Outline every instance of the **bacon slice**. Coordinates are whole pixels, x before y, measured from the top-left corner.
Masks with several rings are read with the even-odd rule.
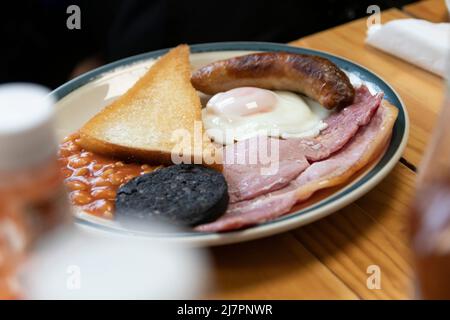
[[[373,160],[389,141],[394,123],[397,117],[398,109],[391,105],[387,101],[383,101],[382,105],[368,125],[362,128],[358,132],[342,150],[329,158],[315,163],[310,166],[294,180],[285,187],[276,191],[253,199],[231,204],[225,214],[217,220],[211,223],[201,225],[196,227],[196,231],[212,232],[233,230],[269,221],[287,213],[296,203],[307,199],[317,190],[338,185],[344,183],[355,173]]]
[[[353,104],[329,116],[325,121],[328,126],[318,137],[311,139],[299,139],[299,142],[304,149],[306,158],[311,161],[319,161],[329,157],[332,154],[340,150],[356,134],[360,127],[367,125],[370,121],[380,105],[384,95],[383,93],[379,93],[374,96],[372,96],[369,90],[366,86],[362,86],[356,89],[356,96]]]
[[[361,126],[367,125],[381,103],[383,95],[382,93],[372,96],[367,87],[363,86],[356,89],[356,96],[353,104],[329,116],[325,121],[329,125],[318,137],[310,138],[281,140],[270,138],[265,141],[258,137],[239,142],[224,148],[224,160],[223,173],[228,183],[230,203],[234,203],[244,200],[248,200],[256,197],[285,187],[310,165],[308,161],[318,161],[326,158],[338,151],[353,137]],[[268,163],[267,159],[261,159],[257,154],[253,162],[249,161],[258,151],[259,143],[265,143],[267,154],[273,155],[273,150],[277,151],[277,158]],[[272,173],[264,174],[264,170],[270,167],[274,169]]]
[[[362,128],[352,139],[348,145],[335,155],[325,160],[314,163],[297,178],[294,183],[296,187],[296,196],[299,201],[307,199],[316,191],[321,189],[338,185],[343,183],[348,180],[351,176],[366,165],[383,150],[391,137],[392,129],[398,114],[398,109],[384,100],[382,105],[368,125]]]
[[[254,197],[274,191],[286,186],[310,165],[304,155],[304,151],[299,148],[297,144],[287,143],[287,140],[282,140],[264,137],[255,137],[226,147],[225,150],[223,173],[228,184],[228,191],[231,203],[254,198]],[[258,154],[265,148],[263,157]],[[278,151],[276,154],[271,151]]]

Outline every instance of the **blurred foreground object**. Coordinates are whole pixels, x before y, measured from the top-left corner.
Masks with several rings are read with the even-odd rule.
[[[416,19],[402,19],[389,22],[383,25],[374,25],[369,28],[366,43],[381,50],[405,60],[424,69],[439,75],[445,77],[447,53],[450,51],[450,23],[432,23],[424,20]]]
[[[10,84],[0,86],[0,299],[21,297],[15,278],[16,270],[35,242],[41,235],[70,218],[70,212],[66,199],[66,195],[56,159],[56,140],[54,136],[53,117],[53,100],[49,95],[49,91],[42,87],[30,84]]]
[[[78,227],[62,228],[48,236],[42,241],[25,264],[21,277],[27,299],[191,299],[200,298],[209,283],[209,266],[207,257],[202,249],[189,247],[167,242],[163,235],[159,240],[126,234],[117,234]],[[153,226],[152,232],[175,232],[162,226],[157,228]]]
[[[448,273],[450,269],[450,128],[449,124],[450,118],[450,84],[447,82],[447,91],[445,103],[443,107],[429,147],[419,171],[416,199],[412,206],[412,223],[411,227],[412,245],[417,278],[416,297],[422,299],[450,299],[450,278]]]
[[[57,158],[57,144],[53,127],[54,103],[47,89],[32,84],[8,84],[0,87],[0,299],[181,299],[198,298],[208,282],[207,258],[203,250],[166,243],[162,234],[180,232],[154,223],[149,223],[148,229],[144,230],[147,234],[159,234],[154,238],[139,237],[127,234],[112,234],[96,228],[80,227],[72,224],[72,213],[68,203]]]

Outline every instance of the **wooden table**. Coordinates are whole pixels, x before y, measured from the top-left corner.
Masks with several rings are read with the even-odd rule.
[[[444,0],[426,0],[422,1],[408,5],[403,8],[403,11],[407,13],[413,17],[427,20],[433,22],[449,22],[448,11]]]
[[[402,159],[386,179],[365,196],[354,203],[324,219],[304,227],[272,237],[245,243],[214,248],[211,251],[215,265],[213,277],[217,285],[213,288],[207,298],[242,299],[402,299],[410,297],[412,276],[407,237],[407,218],[408,204],[414,193],[415,169],[421,158],[441,104],[443,88],[443,79],[387,54],[365,45],[366,19],[361,19],[294,41],[293,45],[323,50],[351,59],[369,68],[387,80],[400,95],[407,107],[411,121],[410,139]],[[367,269],[372,265],[379,266],[381,273],[381,289],[369,289],[367,285],[368,274]],[[382,12],[382,22],[410,17],[396,9]]]

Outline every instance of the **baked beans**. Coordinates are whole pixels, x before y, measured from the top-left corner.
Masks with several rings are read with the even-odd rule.
[[[79,134],[75,133],[64,139],[60,146],[58,158],[72,204],[80,208],[85,212],[106,218],[113,218],[113,213],[116,194],[119,187],[133,178],[140,175],[151,172],[160,166],[151,166],[147,164],[127,163],[119,160],[98,155],[83,149],[79,144]]]

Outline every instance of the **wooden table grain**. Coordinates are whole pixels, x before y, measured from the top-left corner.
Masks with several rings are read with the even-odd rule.
[[[409,14],[413,17],[427,20],[433,22],[448,22],[449,20],[448,11],[444,0],[427,0],[423,1],[420,1],[403,7],[403,11]]]
[[[326,218],[301,228],[275,236],[246,243],[211,248],[214,265],[212,279],[215,284],[206,298],[243,299],[405,299],[411,296],[412,275],[407,237],[408,204],[413,197],[416,173],[415,169],[422,156],[439,110],[443,94],[443,80],[430,73],[364,44],[366,29],[366,19],[361,19],[294,41],[292,45],[323,50],[352,60],[372,70],[388,81],[400,95],[407,107],[411,122],[410,139],[402,159],[382,182],[370,192],[352,204]],[[377,289],[367,285],[372,268],[379,268],[381,275],[381,288]],[[382,22],[410,17],[396,9],[382,12]]]

